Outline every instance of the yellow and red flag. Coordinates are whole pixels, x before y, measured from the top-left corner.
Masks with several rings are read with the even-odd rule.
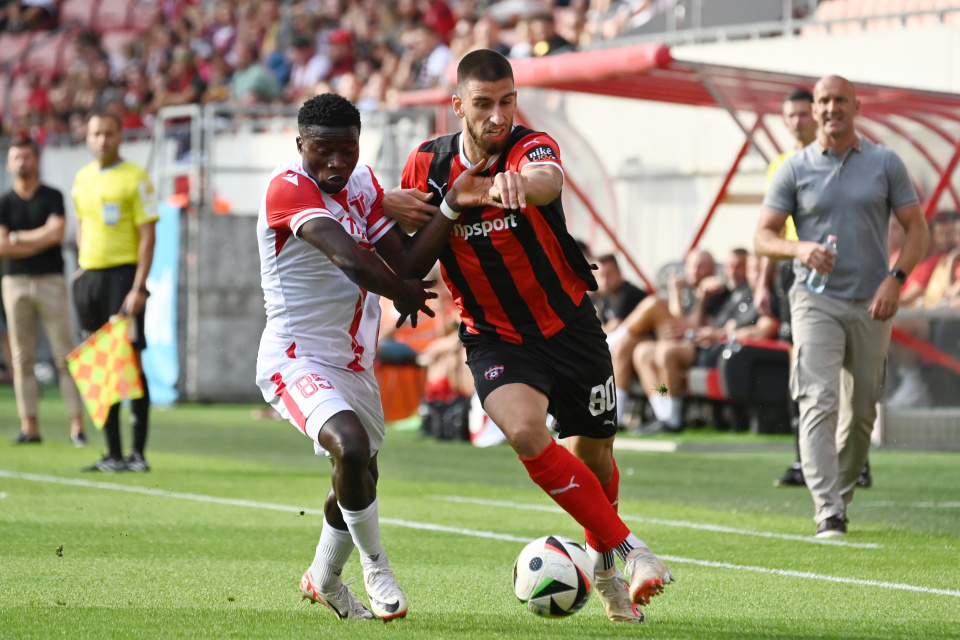
[[[70,353],[66,358],[69,370],[76,383],[92,421],[98,429],[102,429],[111,406],[125,399],[137,399],[143,397],[143,390],[130,339],[130,321],[122,316],[115,316]]]

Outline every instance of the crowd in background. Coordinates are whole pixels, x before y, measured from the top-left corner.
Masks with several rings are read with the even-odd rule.
[[[54,77],[26,74],[29,96],[23,103],[13,104],[3,122],[4,133],[16,137],[29,136],[42,144],[82,142],[85,116],[91,109],[114,109],[128,130],[150,126],[158,110],[165,106],[216,101],[236,105],[276,103],[297,104],[316,94],[333,91],[347,97],[365,111],[394,107],[397,92],[450,84],[445,72],[452,61],[477,48],[493,48],[515,59],[574,51],[598,40],[616,37],[639,19],[671,6],[676,0],[509,0],[502,2],[467,0],[166,0],[157,4],[148,30],[118,45],[108,46],[94,27],[80,31],[70,44],[72,62]],[[33,16],[33,27],[46,28],[56,24],[56,1],[48,0],[43,8],[11,11],[12,7],[39,3],[35,0],[6,2],[0,20],[9,31],[30,28],[22,16]]]

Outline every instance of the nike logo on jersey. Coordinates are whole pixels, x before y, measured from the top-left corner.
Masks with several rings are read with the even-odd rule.
[[[580,487],[580,485],[574,482],[576,476],[572,476],[570,482],[567,486],[562,488],[549,491],[549,495],[558,495],[563,493],[573,488]]]
[[[444,192],[448,184],[449,183],[444,183],[443,186],[438,185],[432,178],[427,180],[428,185],[431,186],[437,190],[441,199],[443,198],[445,194]]]
[[[295,173],[291,173],[281,177],[285,180],[298,187],[298,175]]]
[[[529,151],[524,155],[532,162],[542,161],[548,159],[558,160],[559,159],[552,147],[545,145],[541,145]]]

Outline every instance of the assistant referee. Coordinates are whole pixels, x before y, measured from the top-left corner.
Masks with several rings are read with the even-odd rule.
[[[154,257],[155,225],[158,218],[155,191],[147,173],[142,167],[120,158],[121,123],[113,113],[98,110],[89,117],[87,128],[87,144],[96,159],[76,173],[72,194],[79,223],[77,234],[79,271],[73,282],[73,293],[81,328],[86,333],[94,332],[106,323],[111,316],[122,312],[135,321],[136,333],[133,346],[144,392],[143,398],[132,401],[133,443],[130,455],[125,458],[122,453],[119,419],[119,404],[112,406],[104,426],[107,448],[106,455],[86,471],[149,471],[149,466],[144,456],[148,430],[149,392],[139,356],[146,345],[144,337],[144,310],[149,293],[145,283]]]

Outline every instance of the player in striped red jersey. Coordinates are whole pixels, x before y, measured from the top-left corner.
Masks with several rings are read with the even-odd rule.
[[[376,494],[377,454],[384,437],[382,405],[372,366],[380,317],[379,293],[393,300],[402,322],[409,316],[415,327],[418,311],[433,316],[425,301],[437,295],[424,291],[424,283],[409,274],[425,274],[436,260],[424,257],[436,254],[446,241],[453,223],[437,215],[410,240],[384,212],[385,196],[368,166],[358,167],[360,114],[348,100],[333,94],[323,94],[305,102],[298,115],[297,147],[302,160],[278,168],[271,177],[262,202],[257,229],[267,321],[258,353],[257,382],[267,402],[313,440],[318,454],[327,453],[333,462],[332,487],[326,500],[324,524],[313,565],[302,575],[301,588],[304,597],[329,606],[340,618],[373,618],[339,576],[354,546],[360,549],[366,588],[374,614],[386,620],[405,616],[408,606],[380,543]]]
[[[670,570],[630,531],[617,514],[619,476],[611,449],[617,428],[614,381],[610,355],[597,314],[586,292],[598,286],[575,240],[567,232],[560,198],[564,174],[558,145],[549,135],[513,125],[517,97],[509,60],[490,49],[468,53],[459,64],[453,109],[463,122],[463,132],[423,143],[408,157],[401,186],[431,192],[445,217],[457,218],[449,242],[440,255],[444,278],[462,314],[461,337],[484,409],[506,436],[534,481],[584,527],[587,547],[596,564],[598,591],[611,621],[643,622],[643,614],[637,604],[646,603],[673,579]],[[556,444],[545,424],[549,411],[567,448]],[[624,561],[631,582],[626,584],[616,566],[615,553]]]

